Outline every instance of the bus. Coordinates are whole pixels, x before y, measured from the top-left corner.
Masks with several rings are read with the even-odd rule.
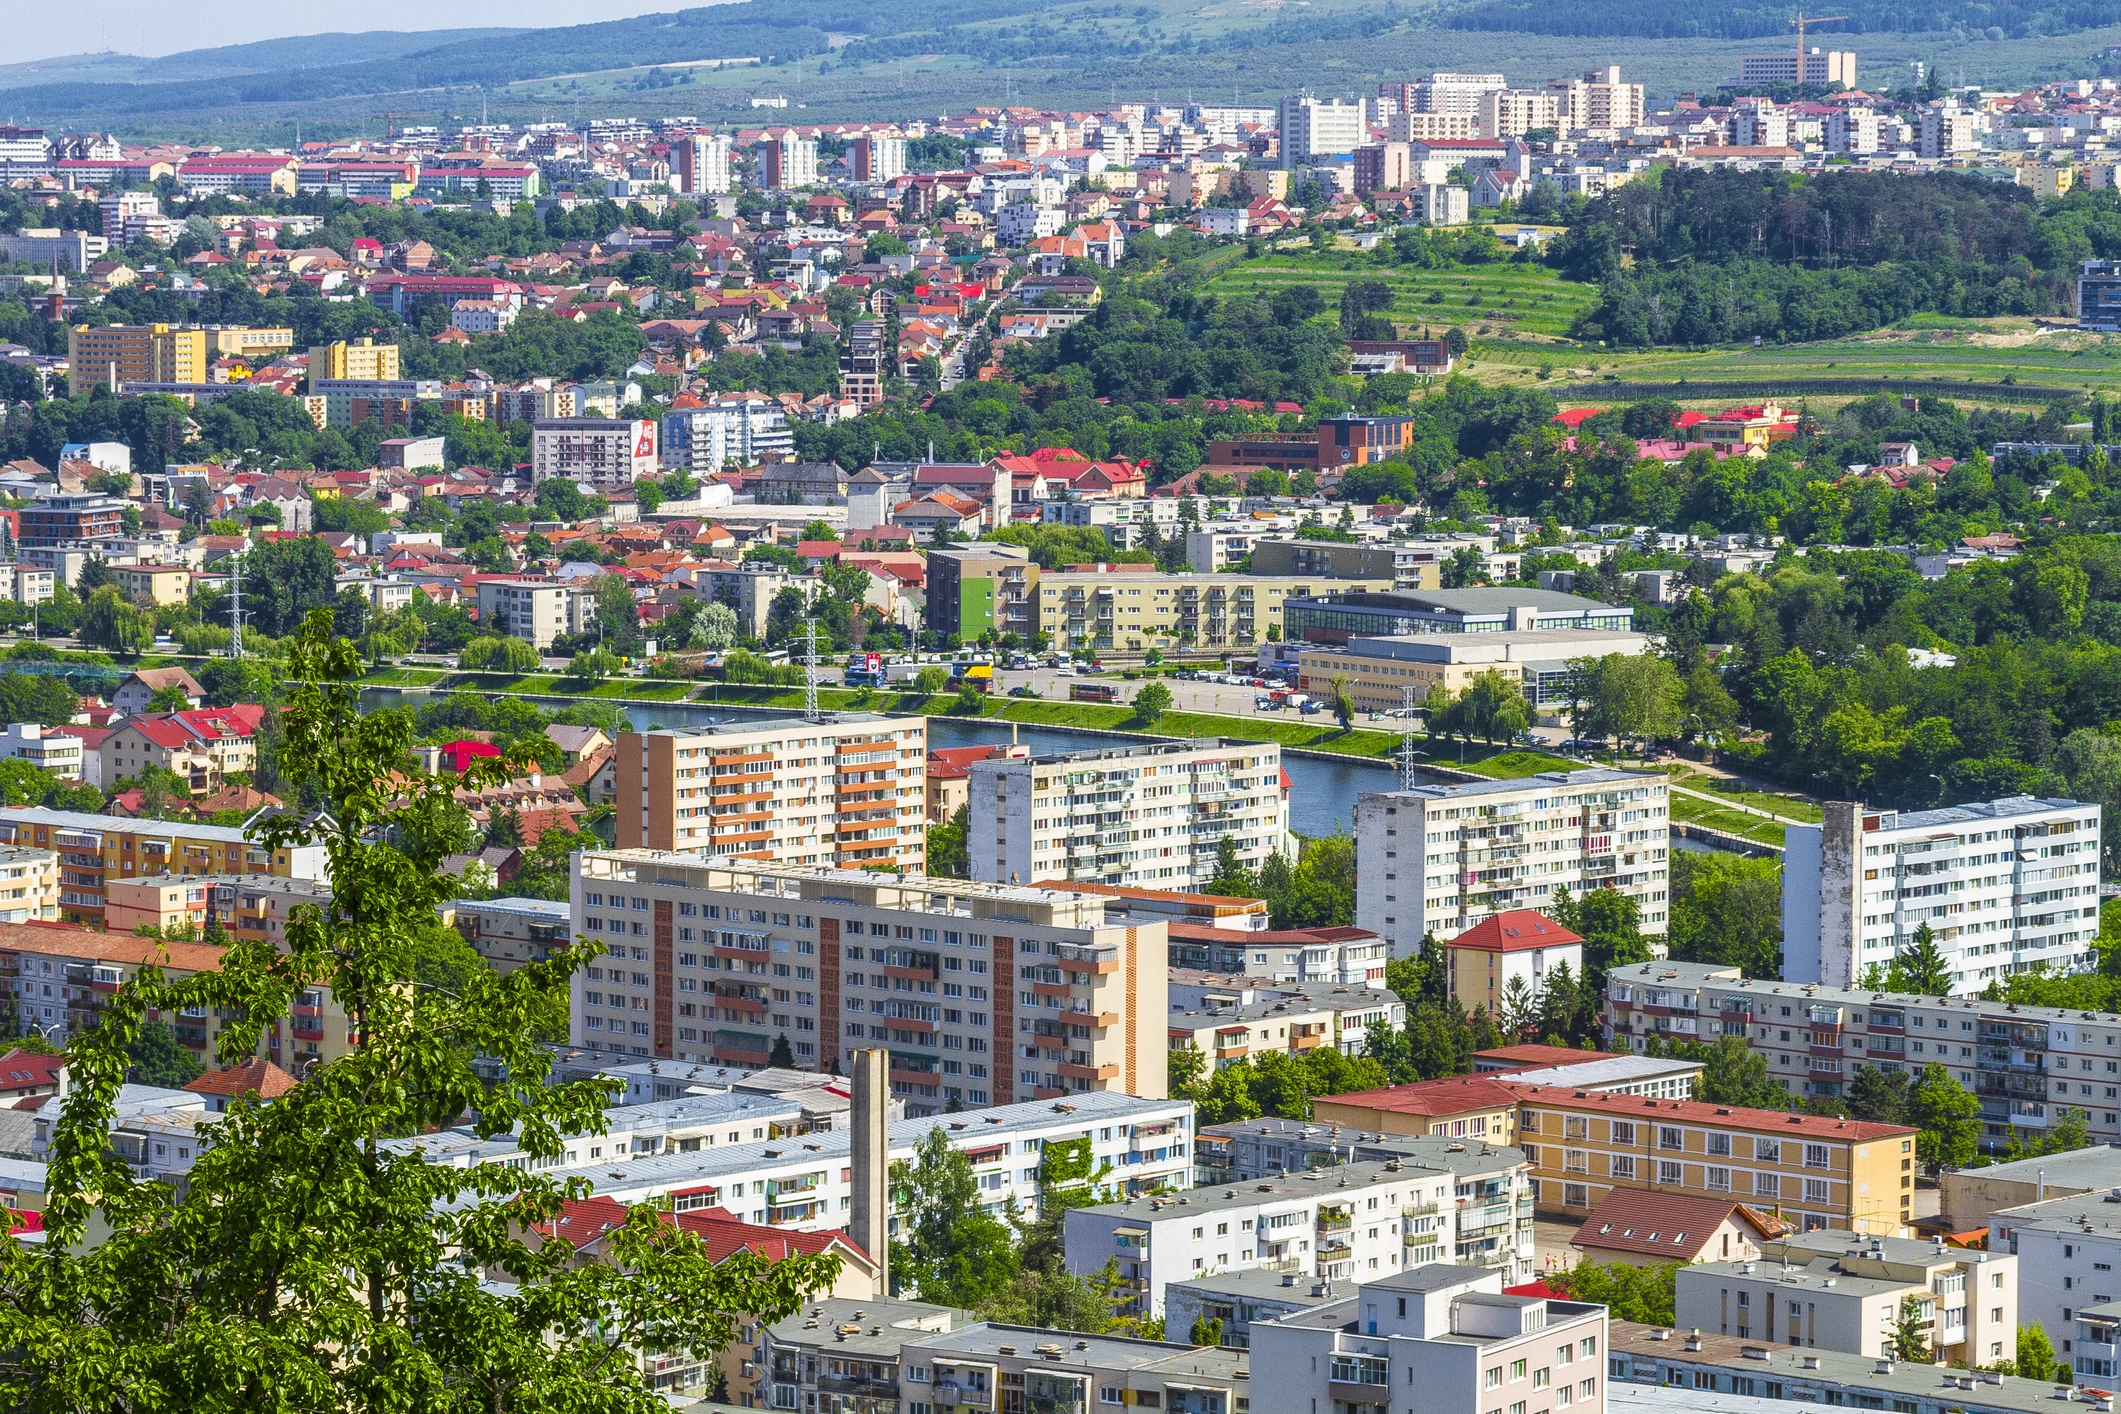
[[[1071,699],[1079,701],[1112,703],[1118,701],[1119,695],[1118,690],[1110,684],[1100,683],[1071,683],[1070,692]]]

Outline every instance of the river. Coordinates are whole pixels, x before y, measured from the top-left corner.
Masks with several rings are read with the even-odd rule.
[[[1357,760],[1330,760],[1284,755],[1284,768],[1291,781],[1291,828],[1300,835],[1321,836],[1352,828],[1355,797],[1364,790],[1389,789],[1396,784],[1396,773],[1388,765]],[[1038,754],[1089,750],[1103,741],[1121,739],[1081,734],[1049,727],[934,716],[929,718],[929,739],[932,746],[945,747],[1008,742],[1012,737]],[[629,722],[641,730],[707,726],[748,717],[785,714],[742,712],[707,704],[621,702]],[[361,701],[366,708],[414,706],[429,692],[385,687],[362,688]],[[529,699],[548,709],[577,704],[579,700],[560,696]]]

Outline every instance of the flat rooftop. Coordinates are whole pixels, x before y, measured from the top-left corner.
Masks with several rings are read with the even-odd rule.
[[[1189,1189],[1172,1194],[1084,1206],[1077,1211],[1123,1220],[1174,1220],[1200,1214],[1292,1202],[1348,1200],[1379,1187],[1436,1182],[1451,1176],[1446,1172],[1395,1160],[1386,1160],[1321,1168],[1298,1175]]]
[[[1550,787],[1577,788],[1601,785],[1664,785],[1669,779],[1663,772],[1626,770],[1601,767],[1561,772],[1544,772],[1528,778],[1488,780],[1416,787],[1412,789],[1362,793],[1363,797],[1399,797],[1411,800],[1454,800]]]
[[[1491,1072],[1517,1083],[1582,1088],[1602,1088],[1624,1084],[1645,1082],[1682,1075],[1698,1075],[1704,1067],[1701,1062],[1668,1057],[1617,1056],[1546,1068]]]

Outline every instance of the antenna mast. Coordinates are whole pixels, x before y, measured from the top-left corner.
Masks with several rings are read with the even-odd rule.
[[[1399,754],[1401,769],[1401,789],[1412,790],[1420,784],[1415,766],[1414,687],[1409,684],[1403,686],[1403,723],[1402,740]]]
[[[242,637],[242,627],[243,617],[241,595],[243,572],[243,553],[240,548],[233,557],[234,567],[231,583],[232,600],[231,617],[232,636],[230,648],[231,660],[240,660],[243,654]]]
[[[807,617],[807,644],[805,662],[805,721],[816,724],[822,720],[819,704],[817,677],[816,601],[813,597]]]

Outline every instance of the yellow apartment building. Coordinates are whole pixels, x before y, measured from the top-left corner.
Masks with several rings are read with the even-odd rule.
[[[1036,629],[1047,634],[1054,650],[1098,649],[1141,651],[1182,647],[1205,649],[1249,648],[1282,638],[1284,602],[1319,593],[1383,592],[1394,588],[1393,578],[1353,579],[1160,572],[1152,566],[1101,564],[1067,567],[1040,576],[1036,590]]]
[[[69,333],[69,367],[77,386],[86,386],[88,382],[108,383],[114,376],[120,384],[140,382],[205,382],[210,361],[207,330],[158,324],[137,325],[74,326]]]
[[[323,879],[328,869],[323,845],[266,849],[245,839],[242,829],[176,821],[157,821],[30,807],[0,808],[0,843],[51,850],[59,857],[59,917],[72,922],[103,923],[106,904],[106,881],[174,873],[271,876],[296,879]]]

